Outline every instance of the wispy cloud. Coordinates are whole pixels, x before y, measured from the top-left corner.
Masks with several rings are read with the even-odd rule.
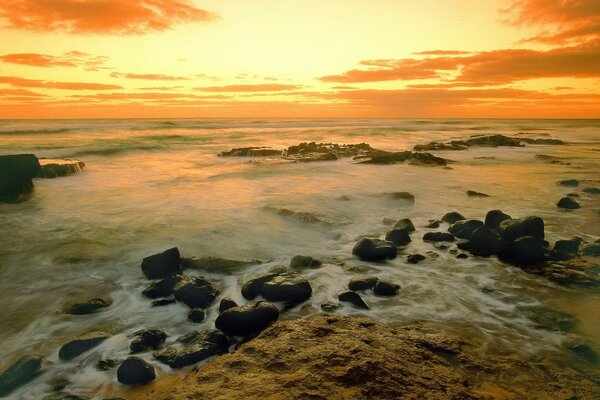
[[[122,89],[122,86],[108,84],[94,83],[70,82],[61,82],[41,80],[36,80],[17,77],[4,76],[0,76],[0,84],[4,83],[14,87],[37,88],[59,89],[70,90],[107,90]]]
[[[110,76],[116,78],[132,79],[137,80],[148,80],[171,81],[180,81],[189,80],[191,79],[186,77],[180,76],[176,76],[161,74],[146,74],[128,73],[124,73],[114,72],[110,74]]]
[[[7,54],[0,56],[0,61],[4,63],[8,63],[31,66],[52,68],[55,67],[81,67],[89,71],[95,71],[102,68],[106,68],[105,65],[109,57],[101,56],[96,56],[86,53],[78,51],[71,51],[59,56],[35,53],[21,53]]]
[[[238,85],[212,86],[208,87],[196,87],[195,90],[203,91],[208,92],[271,92],[293,90],[301,88],[302,86],[295,85],[275,84],[240,84]]]

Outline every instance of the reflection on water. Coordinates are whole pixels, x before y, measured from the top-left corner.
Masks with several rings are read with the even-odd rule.
[[[37,352],[56,362],[58,347],[86,329],[102,327],[116,335],[83,358],[54,364],[48,372],[17,394],[27,399],[39,399],[52,375],[69,374],[73,393],[99,387],[100,392],[117,383],[112,373],[96,371],[93,364],[101,358],[122,358],[127,354],[128,334],[142,328],[162,328],[173,338],[192,329],[212,326],[218,310],[211,308],[204,323],[195,326],[186,320],[187,308],[180,304],[154,308],[140,294],[146,285],[139,268],[141,258],[176,245],[185,256],[219,256],[236,259],[261,259],[265,264],[242,268],[235,274],[203,274],[229,296],[241,303],[240,286],[248,277],[278,264],[287,264],[295,254],[311,255],[326,261],[322,268],[307,272],[315,293],[309,303],[283,314],[285,318],[319,312],[319,304],[333,298],[359,270],[401,283],[400,295],[393,298],[364,297],[371,306],[370,315],[389,323],[430,321],[479,336],[483,352],[497,347],[525,352],[567,354],[563,346],[573,340],[585,342],[600,350],[597,289],[564,288],[506,265],[494,258],[457,260],[449,251],[440,251],[420,240],[427,222],[455,209],[470,218],[482,219],[489,209],[499,208],[513,216],[539,215],[545,219],[548,241],[578,236],[590,242],[600,237],[598,196],[580,192],[583,209],[568,213],[555,207],[558,198],[577,189],[557,187],[556,181],[573,178],[585,181],[580,188],[600,185],[600,121],[459,120],[314,120],[310,121],[194,120],[100,120],[92,121],[1,121],[0,126],[0,154],[32,152],[41,157],[79,157],[87,163],[83,173],[52,180],[36,180],[35,196],[25,203],[0,205],[0,322],[0,369],[25,353]],[[280,163],[216,157],[221,150],[250,145],[284,148],[302,141],[365,142],[384,150],[406,150],[419,143],[485,132],[512,134],[545,131],[572,144],[565,146],[529,146],[522,148],[485,148],[439,154],[456,161],[450,169],[397,165],[355,165],[350,160],[316,163]],[[410,217],[417,228],[412,241],[397,259],[383,264],[363,263],[351,257],[351,249],[358,236],[385,234],[384,218]],[[111,297],[114,303],[107,311],[90,316],[63,315],[64,305],[98,295]],[[570,332],[559,331],[553,321],[558,311],[573,314],[579,321]],[[415,266],[404,261],[406,254],[434,252],[440,255]],[[413,205],[380,194],[407,190],[416,197]],[[562,157],[572,165],[548,163],[535,154]],[[280,210],[318,216],[328,223],[315,223]],[[487,193],[489,198],[468,198],[464,192],[469,189]],[[357,312],[345,306],[342,313]]]

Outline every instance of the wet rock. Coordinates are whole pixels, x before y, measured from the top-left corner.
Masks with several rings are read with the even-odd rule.
[[[17,201],[21,199],[32,192],[34,187],[32,178],[38,176],[40,169],[39,161],[35,155],[31,154],[20,154],[18,155],[10,155],[0,156],[0,202],[8,202]]]
[[[267,147],[244,147],[240,148],[234,148],[228,151],[219,152],[219,156],[224,157],[258,157],[281,156],[283,151]]]
[[[434,229],[439,228],[441,221],[437,220],[431,220],[426,226],[425,224],[425,228]]]
[[[322,264],[322,262],[310,256],[297,255],[292,258],[290,262],[290,268],[294,269],[319,268]]]
[[[484,225],[484,223],[478,220],[461,220],[451,225],[448,229],[448,231],[458,238],[470,240],[472,236],[474,231],[480,227]]]
[[[372,277],[368,276],[366,277],[355,277],[350,280],[348,287],[352,291],[357,291],[366,290],[374,288],[378,281],[378,277]]]
[[[387,165],[407,162],[411,165],[440,166],[446,166],[449,162],[449,160],[435,156],[430,153],[420,152],[403,151],[403,152],[388,153],[386,152],[372,157],[368,160],[362,161],[361,164],[378,164]]]
[[[50,178],[63,177],[72,174],[77,173],[82,171],[85,166],[84,162],[79,160],[65,159],[60,160],[52,159],[48,159],[40,158],[40,171],[38,176],[41,178]]]
[[[559,139],[549,138],[520,138],[521,141],[528,144],[539,145],[566,145],[567,143]]]
[[[586,256],[600,257],[600,243],[597,242],[592,244],[587,245],[582,248],[582,253],[585,257]]]
[[[512,219],[508,214],[506,214],[500,210],[496,209],[497,210],[492,210],[488,211],[485,218],[484,225],[492,230],[499,231],[500,227],[500,224],[504,221]]]
[[[574,198],[578,198],[581,196],[577,193],[573,193],[575,192],[571,193],[568,193],[567,196],[570,197]]]
[[[264,284],[279,275],[281,273],[270,273],[260,277],[252,279],[245,283],[241,288],[241,292],[244,298],[248,300],[252,300],[261,295],[262,288]]]
[[[466,144],[450,143],[434,142],[430,142],[426,144],[415,145],[412,150],[419,151],[436,151],[457,150],[465,150],[468,146],[464,145]]]
[[[351,291],[344,291],[338,294],[338,300],[342,302],[346,302],[352,304],[358,308],[365,309],[369,309],[369,307],[358,293]]]
[[[399,220],[395,223],[395,224],[393,228],[396,229],[403,229],[407,231],[408,233],[413,232],[415,231],[415,227],[412,221],[408,218],[404,218]]]
[[[571,352],[578,358],[589,363],[594,364],[598,363],[600,361],[600,357],[596,351],[589,345],[585,344],[575,344],[568,347]]]
[[[352,251],[352,255],[358,256],[361,260],[368,261],[381,261],[395,258],[397,254],[397,249],[394,243],[384,240],[369,238],[363,238],[355,245]]]
[[[580,183],[578,180],[574,179],[571,179],[567,180],[563,180],[557,183],[561,186],[570,187],[578,187]]]
[[[90,314],[101,311],[109,306],[113,303],[110,300],[102,298],[96,297],[98,298],[93,298],[82,303],[73,304],[67,308],[66,313],[76,315],[81,315]]]
[[[467,259],[468,257],[468,255],[464,253],[460,253],[456,255],[456,258],[459,259]]]
[[[538,306],[536,307],[531,307],[522,309],[523,314],[533,322],[536,328],[553,331],[560,331],[567,332],[573,330],[578,325],[579,321],[572,315],[567,313],[542,306]]]
[[[95,347],[110,337],[109,333],[102,331],[91,330],[81,335],[61,347],[59,351],[59,360],[68,361],[73,359]]]
[[[471,190],[467,190],[466,192],[468,197],[490,197],[490,196],[484,193],[479,192]]]
[[[386,195],[392,199],[397,200],[405,200],[411,203],[414,203],[415,199],[414,195],[408,192],[393,192]]]
[[[174,247],[163,252],[144,258],[141,265],[142,271],[147,278],[152,279],[161,279],[169,276],[181,274],[182,270],[180,262],[180,254],[178,248]]]
[[[507,242],[511,242],[514,241],[520,237],[530,236],[542,239],[544,238],[544,221],[539,217],[532,216],[519,219],[504,220],[500,225],[499,232],[502,239]]]
[[[339,309],[341,306],[338,302],[337,304],[329,301],[325,302],[320,305],[322,311],[328,313],[332,313]]]
[[[543,240],[538,237],[526,236],[517,238],[515,241],[507,245],[500,253],[501,258],[517,265],[526,266],[538,264],[544,262],[546,259],[544,250],[545,244]]]
[[[219,313],[226,311],[226,310],[234,307],[238,307],[238,305],[234,300],[229,297],[224,297],[226,298],[221,299],[219,306]]]
[[[47,382],[50,386],[52,391],[57,392],[59,392],[66,388],[69,384],[71,384],[70,380],[66,377],[62,375],[57,375],[52,378]]]
[[[441,232],[428,232],[424,234],[423,239],[424,241],[435,242],[447,241],[452,242],[454,241],[454,237],[451,233]]]
[[[469,139],[463,142],[470,146],[497,147],[522,147],[521,139],[513,138],[498,134],[493,135],[481,136],[473,136]]]
[[[192,269],[216,273],[230,273],[238,271],[242,267],[252,265],[260,264],[261,260],[237,260],[222,258],[220,257],[208,256],[206,257],[200,257],[182,258],[181,261],[182,267],[186,269]]]
[[[300,162],[321,161],[336,160],[340,158],[351,157],[365,157],[374,154],[378,154],[380,151],[365,143],[354,144],[321,143],[309,142],[305,142],[294,146],[290,146],[283,154],[284,158]]]
[[[470,239],[466,248],[472,253],[476,255],[485,257],[497,254],[503,249],[504,243],[495,231],[484,225],[476,229]]]
[[[199,308],[192,308],[188,313],[188,320],[195,323],[199,323],[205,320],[206,315],[204,310]]]
[[[312,288],[307,279],[300,275],[291,273],[286,273],[277,276],[264,283],[261,290],[262,297],[271,302],[285,302],[293,304],[297,304],[308,300],[312,294]]]
[[[232,307],[226,310],[218,316],[215,322],[215,326],[229,336],[251,336],[256,334],[263,330],[279,318],[279,310],[275,306],[267,302],[261,301],[249,303],[243,306]]]
[[[6,396],[19,387],[26,384],[38,376],[41,372],[41,357],[33,356],[24,356],[17,361],[0,374],[0,397]]]
[[[136,338],[131,342],[129,347],[132,354],[140,353],[145,351],[158,349],[165,341],[168,335],[163,331],[155,329],[150,329],[148,330],[144,329],[136,332],[131,335]]]
[[[577,209],[581,208],[580,204],[571,197],[567,196],[562,198],[561,198],[557,204],[558,208],[571,209]]]
[[[461,214],[457,212],[449,212],[444,215],[441,219],[444,223],[445,222],[449,224],[453,224],[461,220],[465,220],[466,218]]]
[[[199,362],[207,358],[212,356],[226,353],[228,349],[228,343],[224,334],[218,330],[209,330],[207,331],[198,331],[187,334],[178,338],[175,343],[153,353],[155,358],[173,368],[179,368]]]
[[[212,284],[202,277],[191,277],[183,276],[181,281],[175,286],[174,291],[175,298],[179,301],[182,302],[191,308],[207,308],[215,299],[220,292],[211,285]]]
[[[575,255],[578,253],[580,244],[582,239],[576,238],[568,240],[560,240],[556,241],[554,246],[553,251],[560,254]]]
[[[388,281],[378,280],[374,288],[374,294],[381,296],[396,296],[401,287],[399,285]]]
[[[311,212],[290,210],[291,209],[282,208],[280,209],[275,209],[276,213],[281,216],[290,217],[300,222],[305,223],[312,224],[317,223],[325,225],[334,225],[334,222],[329,220],[324,217]]]
[[[393,243],[397,246],[402,246],[406,245],[410,243],[411,239],[406,229],[394,229],[385,235],[385,240]]]
[[[152,299],[163,297],[168,297],[173,295],[174,293],[175,286],[183,279],[183,275],[173,275],[160,280],[152,284],[141,293],[146,297]]]
[[[117,370],[117,378],[120,383],[127,385],[136,385],[145,384],[155,379],[156,375],[153,366],[141,358],[132,356],[124,360]]]
[[[116,366],[120,364],[120,361],[115,359],[100,359],[96,364],[96,368],[101,371],[108,371],[115,368]]]
[[[590,194],[600,194],[600,188],[593,187],[589,187],[584,189],[583,188],[583,192]]]
[[[166,298],[154,301],[151,303],[151,307],[159,307],[177,303],[176,302],[176,299],[173,297],[170,297]]]
[[[411,263],[412,264],[416,264],[426,259],[426,257],[420,254],[413,254],[407,256],[407,262]]]

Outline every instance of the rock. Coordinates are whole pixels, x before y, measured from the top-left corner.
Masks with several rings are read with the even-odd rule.
[[[573,193],[568,193],[567,196],[570,197],[574,198],[578,198],[581,196],[577,193],[571,192]]]
[[[446,166],[449,162],[449,160],[435,156],[430,153],[418,152],[405,151],[401,152],[396,152],[392,153],[384,152],[379,155],[376,155],[367,160],[360,162],[362,164],[378,164],[387,165],[408,162],[412,165],[442,166]]]
[[[484,225],[484,223],[478,220],[461,220],[451,225],[448,229],[448,231],[458,238],[470,240],[472,236],[474,231],[478,228]]]
[[[337,304],[329,301],[326,302],[322,303],[320,306],[322,311],[326,312],[327,313],[332,313],[339,309],[341,306],[338,302]]]
[[[434,242],[447,241],[452,242],[454,241],[454,237],[451,233],[441,232],[428,232],[424,234],[423,239],[425,241]]]
[[[408,218],[404,218],[399,220],[395,223],[395,224],[393,228],[396,229],[403,229],[407,231],[408,233],[413,232],[415,231],[415,227],[412,221]]]
[[[68,361],[73,359],[95,347],[110,337],[109,333],[102,331],[91,330],[81,335],[61,347],[59,351],[59,360]]]
[[[465,220],[466,218],[461,214],[457,212],[449,212],[444,215],[441,219],[444,223],[445,222],[449,224],[453,224],[461,220]]]
[[[120,364],[120,361],[115,359],[100,359],[96,364],[96,368],[101,371],[108,371],[115,368],[116,366]]]
[[[406,229],[394,229],[385,235],[385,240],[393,243],[397,246],[402,246],[406,245],[410,243],[411,239]]]
[[[312,294],[312,288],[307,279],[300,275],[292,273],[286,273],[277,276],[264,283],[261,290],[262,297],[271,302],[285,302],[293,304],[297,304],[308,300]]]
[[[148,330],[144,329],[136,332],[131,335],[136,338],[131,342],[129,347],[132,354],[143,352],[149,350],[155,350],[159,348],[165,341],[168,335],[163,331],[155,329]]]
[[[397,254],[397,249],[393,242],[371,238],[363,238],[355,245],[352,251],[352,255],[358,256],[361,260],[368,261],[381,261],[395,258]]]
[[[473,233],[468,243],[467,248],[470,252],[476,255],[485,257],[497,254],[504,248],[504,244],[497,233],[489,227],[484,225],[476,229]]]
[[[583,188],[583,192],[590,194],[600,194],[600,188],[593,187],[589,187],[584,189]]]
[[[193,277],[183,276],[181,281],[175,286],[174,291],[175,298],[179,301],[182,302],[191,308],[207,308],[215,299],[220,292],[216,289],[206,280],[202,277]]]
[[[395,224],[396,222],[396,220],[392,218],[383,218],[382,221],[383,224],[387,226],[390,226]]]
[[[416,264],[426,259],[426,257],[420,254],[413,254],[408,256],[407,257],[407,262],[411,263],[412,264]]]
[[[456,255],[456,258],[459,259],[467,259],[468,257],[468,255],[464,253],[460,253]]]
[[[439,228],[441,221],[437,220],[431,220],[426,226],[425,224],[425,228],[434,229]]]
[[[456,150],[465,150],[469,146],[458,144],[448,143],[434,142],[436,141],[425,144],[415,145],[412,150],[419,151],[435,151]]]
[[[36,156],[32,154],[21,154],[17,155],[10,155],[0,156],[0,202],[10,202],[19,200],[32,192],[34,187],[32,178],[38,176],[40,169],[40,163]]]
[[[173,297],[170,297],[166,298],[154,301],[151,304],[152,307],[157,307],[164,306],[177,303],[176,302],[176,299]]]
[[[283,151],[267,147],[244,147],[242,148],[234,148],[228,151],[224,151],[218,154],[221,157],[258,157],[281,156]]]
[[[580,182],[578,180],[574,179],[571,179],[567,180],[563,180],[557,183],[561,186],[572,187],[578,187]]]
[[[586,256],[600,257],[600,243],[596,242],[597,243],[590,244],[583,247],[582,252],[583,255]]]
[[[310,256],[295,255],[290,262],[290,268],[295,269],[315,268],[319,268],[322,264],[322,262]]]
[[[205,257],[200,257],[182,258],[181,263],[183,268],[188,269],[186,268],[216,273],[230,273],[238,271],[242,267],[250,265],[260,264],[261,260],[236,260],[210,256]]]
[[[48,382],[53,392],[59,392],[66,388],[72,382],[65,376],[61,375],[57,375],[53,377],[52,377]]]
[[[181,274],[182,270],[180,262],[180,256],[178,248],[174,247],[163,252],[144,258],[141,265],[142,271],[147,278],[152,279],[161,279],[169,276]]]
[[[338,294],[338,300],[342,302],[347,302],[352,304],[358,308],[365,309],[369,309],[369,307],[358,293],[351,291],[344,291]]]
[[[242,296],[248,300],[252,300],[261,295],[262,288],[264,284],[279,275],[281,273],[270,273],[263,276],[256,278],[252,279],[244,284],[241,289]]]
[[[134,385],[145,384],[155,379],[156,377],[154,367],[139,357],[131,356],[122,362],[117,371],[117,378],[120,383],[127,385]]]
[[[544,239],[544,221],[539,217],[532,216],[519,219],[504,220],[500,225],[499,232],[502,239],[507,242],[511,242],[514,241],[520,237],[530,236]]]
[[[506,147],[522,147],[522,142],[521,144],[522,139],[513,138],[498,134],[493,135],[483,136],[473,136],[469,139],[463,142],[470,146],[497,147],[505,146]]]
[[[183,275],[176,275],[172,276],[169,276],[159,281],[154,283],[144,290],[142,293],[145,297],[153,299],[161,297],[168,297],[173,295],[175,286],[183,279]]]
[[[484,193],[479,192],[471,190],[467,190],[466,192],[468,197],[490,197],[490,196]]]
[[[303,211],[297,211],[284,208],[280,209],[275,209],[276,213],[279,215],[293,218],[298,221],[304,223],[313,224],[317,223],[325,225],[330,226],[336,223],[320,215],[314,213]]]
[[[508,215],[501,211],[502,210],[490,210],[486,215],[484,225],[489,228],[495,231],[499,231],[500,225],[503,221],[513,219]]]
[[[580,204],[571,197],[567,196],[562,198],[561,198],[557,204],[558,208],[571,209],[577,209],[581,208]]]
[[[354,144],[320,143],[309,142],[305,142],[294,146],[290,146],[283,154],[283,158],[300,162],[323,161],[336,160],[340,158],[351,157],[356,157],[360,158],[369,156],[374,154],[378,154],[382,151],[373,148],[366,143]]]
[[[579,250],[579,247],[581,243],[581,239],[577,238],[567,240],[560,240],[556,241],[553,250],[558,253],[565,254],[576,255]]]
[[[23,356],[17,361],[0,374],[0,397],[6,396],[19,387],[26,384],[38,376],[41,372],[42,361],[41,357],[33,356]]]
[[[69,307],[66,311],[66,313],[76,315],[80,315],[91,314],[102,310],[110,306],[112,302],[109,300],[103,298],[97,297],[86,301],[86,302],[74,304]]]
[[[567,143],[559,139],[547,138],[520,138],[521,141],[527,143],[527,144],[540,145],[566,145]]]
[[[544,251],[544,241],[538,237],[527,236],[517,238],[514,242],[507,245],[500,253],[501,258],[513,263],[517,265],[526,266],[537,264],[544,262],[546,259]]]
[[[219,313],[221,313],[229,309],[234,307],[238,307],[238,304],[233,300],[229,297],[224,297],[226,298],[221,299],[219,306]]]
[[[396,296],[401,287],[400,285],[392,283],[387,281],[379,280],[376,284],[374,288],[374,294],[381,296]]]
[[[195,323],[199,323],[205,320],[206,315],[204,310],[199,308],[192,308],[188,313],[188,320]]]
[[[374,288],[378,280],[378,277],[354,277],[349,281],[348,288],[352,291],[357,291],[366,290]]]
[[[415,199],[414,195],[408,192],[395,192],[387,194],[387,196],[395,200],[405,200],[411,203],[414,203]]]
[[[579,321],[572,315],[567,313],[542,306],[537,306],[533,307],[529,307],[522,309],[522,314],[532,321],[536,329],[542,329],[552,331],[558,331],[567,332],[573,330],[578,325]]]
[[[38,177],[43,178],[50,178],[63,177],[72,174],[77,173],[82,171],[85,166],[84,162],[79,160],[65,159],[51,159],[39,158],[40,166],[40,171]]]
[[[600,357],[596,351],[589,345],[579,343],[581,344],[575,344],[568,347],[571,352],[578,358],[582,360],[591,364],[595,364],[600,361]]]
[[[253,336],[266,328],[279,318],[279,310],[275,306],[267,302],[261,301],[249,303],[243,306],[232,307],[226,310],[218,316],[215,322],[215,326],[229,336]]]
[[[173,368],[179,368],[199,362],[211,356],[227,353],[228,349],[228,343],[224,334],[218,330],[209,330],[207,331],[198,331],[187,334],[178,338],[177,342],[153,353],[155,358]]]

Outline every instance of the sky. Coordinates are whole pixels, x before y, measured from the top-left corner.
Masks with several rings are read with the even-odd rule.
[[[162,0],[0,0],[0,118],[221,118],[225,117],[330,118],[600,118],[600,0]]]

